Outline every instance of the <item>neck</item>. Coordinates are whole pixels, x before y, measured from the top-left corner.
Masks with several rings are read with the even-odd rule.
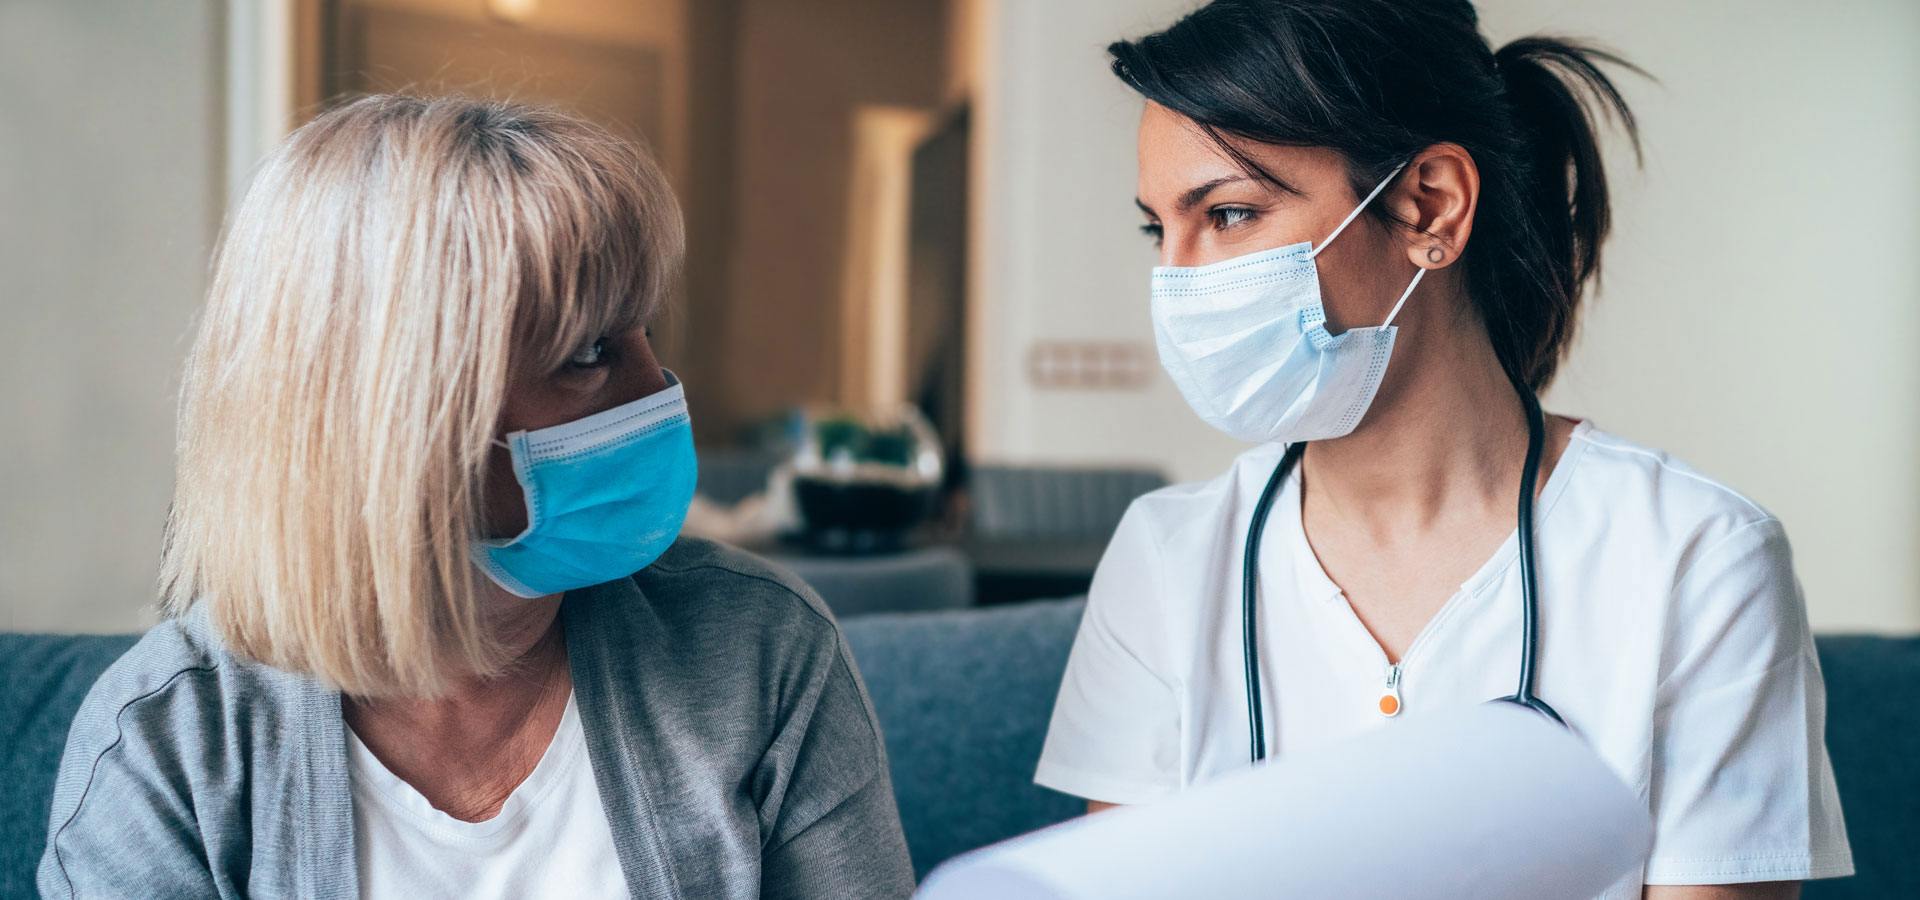
[[[1480,514],[1510,508],[1524,463],[1528,429],[1521,402],[1498,361],[1484,328],[1470,315],[1428,315],[1407,326],[1380,391],[1359,429],[1342,438],[1310,443],[1301,463],[1303,483],[1312,486],[1307,498],[1318,517],[1335,516],[1380,537],[1438,525],[1442,515]]]
[[[571,689],[564,638],[558,615],[559,596],[524,600],[487,583],[481,588],[489,594],[480,600],[487,608],[502,611],[490,619],[497,640],[511,652],[514,660],[505,672],[487,677],[471,676],[458,680],[442,695],[431,698],[346,698],[347,719],[357,732],[386,725],[400,724],[420,735],[453,738],[462,741],[486,741],[508,735],[523,727],[532,711]]]
[[[492,818],[543,757],[564,714],[564,700],[571,688],[563,630],[558,621],[559,597],[520,600],[487,585],[486,608],[500,612],[491,622],[498,640],[517,653],[514,663],[502,675],[466,679],[442,696],[426,699],[345,700],[346,722],[389,771],[412,786],[436,808],[466,822]]]

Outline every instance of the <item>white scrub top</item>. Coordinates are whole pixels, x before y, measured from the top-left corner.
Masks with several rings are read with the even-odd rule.
[[[1645,869],[1604,896],[1639,897],[1640,884],[1706,884],[1808,879],[1852,874],[1852,861],[1824,738],[1824,688],[1788,543],[1779,521],[1746,498],[1667,457],[1582,424],[1548,479],[1535,509],[1540,615],[1535,691],[1645,800],[1655,822],[1655,841]],[[1250,764],[1241,628],[1240,558],[1252,509],[1283,452],[1271,444],[1245,452],[1225,474],[1209,482],[1168,487],[1132,504],[1097,570],[1036,775],[1038,784],[1088,799],[1127,804],[1145,803]],[[1390,668],[1387,658],[1315,557],[1302,530],[1297,473],[1277,497],[1261,547],[1258,626],[1269,756],[1277,757],[1513,693],[1518,674],[1522,594],[1513,535],[1437,612],[1400,660],[1398,717],[1380,712]]]

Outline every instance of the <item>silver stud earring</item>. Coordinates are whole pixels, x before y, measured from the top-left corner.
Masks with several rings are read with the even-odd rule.
[[[1430,263],[1439,264],[1445,257],[1445,253],[1438,245],[1428,247],[1426,254],[1427,259]]]

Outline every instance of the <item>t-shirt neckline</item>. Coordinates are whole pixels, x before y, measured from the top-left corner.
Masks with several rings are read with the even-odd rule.
[[[580,721],[576,695],[570,691],[561,719],[545,751],[524,780],[514,788],[496,815],[476,823],[458,819],[437,808],[420,792],[385,766],[349,727],[345,728],[349,744],[350,778],[356,802],[374,803],[398,812],[441,838],[465,841],[484,840],[500,835],[527,816],[529,811],[566,781],[585,755],[584,730]]]

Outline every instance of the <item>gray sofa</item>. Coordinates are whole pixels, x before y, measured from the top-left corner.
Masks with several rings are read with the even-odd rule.
[[[1073,600],[963,611],[850,618],[844,626],[885,728],[897,796],[916,868],[921,873],[956,853],[1066,818],[1081,809],[1077,800],[1035,787],[1029,780],[1081,607]],[[1837,771],[1859,876],[1810,885],[1807,898],[1920,898],[1920,663],[1920,640],[1831,635],[1820,639],[1820,651],[1829,690],[1828,741]],[[32,875],[41,849],[53,774],[69,720],[94,677],[132,642],[132,638],[0,634],[0,862],[0,898],[32,896]]]

